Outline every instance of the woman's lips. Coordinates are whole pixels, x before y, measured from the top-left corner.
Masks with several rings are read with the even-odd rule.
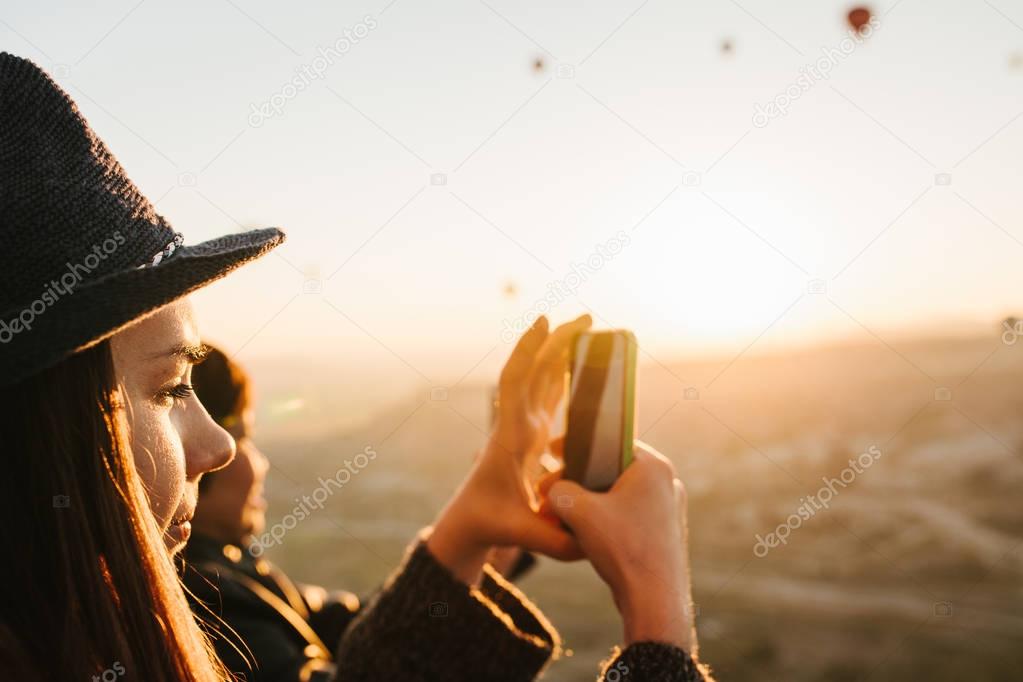
[[[166,532],[168,536],[169,536],[179,543],[186,543],[191,534],[191,525],[190,520],[185,520],[175,522],[171,524]]]

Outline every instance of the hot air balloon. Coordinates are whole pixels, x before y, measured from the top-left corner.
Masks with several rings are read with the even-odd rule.
[[[857,6],[850,10],[847,16],[848,22],[853,29],[859,33],[864,33],[864,27],[868,25],[872,17],[872,13],[869,8],[862,6]]]

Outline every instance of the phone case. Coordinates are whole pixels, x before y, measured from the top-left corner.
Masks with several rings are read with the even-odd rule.
[[[577,364],[580,337],[585,334],[591,337],[606,334],[621,338],[624,345],[623,353],[624,363],[622,380],[623,386],[621,420],[619,431],[620,437],[617,454],[618,465],[612,477],[608,468],[596,477],[602,484],[586,486],[594,490],[607,490],[632,461],[632,452],[635,420],[636,372],[636,340],[633,332],[623,329],[616,329],[607,331],[585,332],[573,339],[570,356],[570,370],[566,376],[567,389],[566,393],[572,400],[572,373]],[[586,485],[587,474],[591,466],[590,459],[592,447],[583,454],[573,452],[574,445],[571,438],[567,436],[565,456],[565,478]],[[568,429],[572,429],[572,424],[566,423]],[[588,475],[593,479],[593,472]]]

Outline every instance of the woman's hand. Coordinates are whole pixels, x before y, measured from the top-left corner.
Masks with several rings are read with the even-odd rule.
[[[600,576],[609,586],[624,623],[625,645],[648,640],[676,645],[695,656],[697,643],[692,610],[687,542],[685,492],[669,460],[645,444],[636,441],[633,461],[607,493],[590,492],[574,482],[562,480],[553,475],[541,483],[541,491],[547,494],[541,513],[556,515],[571,527],[581,548]]]
[[[475,584],[479,579],[483,565],[492,546],[517,546],[565,560],[581,558],[581,552],[574,538],[555,520],[537,514],[540,502],[527,475],[527,464],[546,448],[555,411],[563,394],[570,344],[575,335],[589,327],[591,318],[585,315],[550,332],[546,318],[541,316],[518,342],[500,376],[497,421],[488,443],[460,488],[439,516],[427,544],[431,553],[466,584]]]

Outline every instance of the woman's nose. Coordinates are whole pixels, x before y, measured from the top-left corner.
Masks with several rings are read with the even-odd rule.
[[[236,444],[234,438],[214,421],[204,412],[199,431],[190,446],[186,449],[187,467],[187,476],[192,478],[227,466],[236,455]]]

